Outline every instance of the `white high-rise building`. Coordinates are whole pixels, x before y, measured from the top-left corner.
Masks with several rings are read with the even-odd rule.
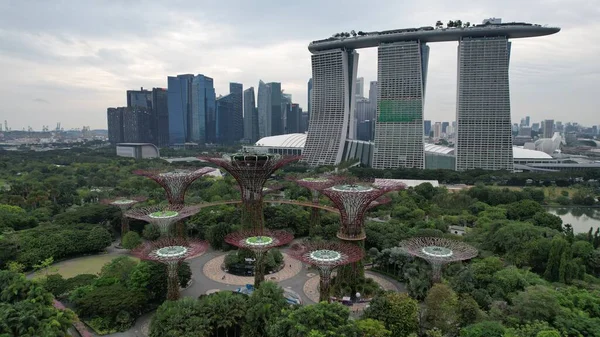
[[[491,170],[513,170],[513,155],[511,126],[509,86],[509,73],[510,43],[506,37],[464,37],[459,41],[458,52],[457,118],[456,155],[456,170],[465,170],[477,168]]]
[[[312,166],[325,165],[338,165],[342,159],[344,147],[347,138],[355,138],[356,128],[354,110],[356,83],[356,75],[358,64],[358,53],[352,50],[334,49],[315,53],[311,56],[312,64],[312,78],[311,113],[307,138],[303,152],[303,160]]]
[[[434,139],[438,139],[441,138],[442,132],[442,127],[440,122],[435,122],[434,127],[433,125],[433,130],[434,136],[433,134]]]
[[[425,86],[429,51],[429,47],[417,41],[404,41],[387,44],[383,44],[378,47],[378,99],[374,141],[375,145],[373,153],[372,167],[377,169],[390,168],[424,168],[423,115]]]
[[[358,97],[365,97],[364,94],[364,79],[363,77],[359,77],[356,81],[356,88],[355,95]]]

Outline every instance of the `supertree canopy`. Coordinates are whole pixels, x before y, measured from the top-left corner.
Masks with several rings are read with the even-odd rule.
[[[169,171],[157,170],[135,170],[133,173],[137,175],[144,176],[153,180],[165,189],[167,198],[170,204],[175,205],[183,205],[185,194],[189,186],[196,180],[206,174],[214,171],[214,168],[204,167],[205,168],[193,169],[177,169]]]
[[[121,218],[121,240],[125,234],[129,231],[129,226],[128,217],[125,216],[125,211],[129,209],[134,205],[140,202],[146,201],[147,199],[146,197],[139,196],[135,197],[121,198],[108,199],[104,199],[100,201],[102,204],[114,206],[119,207],[122,213]]]
[[[143,260],[150,260],[160,262],[167,265],[168,279],[168,285],[167,300],[177,300],[179,297],[179,282],[178,273],[179,265],[187,258],[199,255],[208,249],[208,244],[204,241],[189,239],[168,237],[164,237],[157,240],[147,242],[132,251],[133,255]]]
[[[402,241],[399,246],[406,254],[427,260],[432,266],[433,273],[432,278],[435,283],[441,281],[441,269],[443,265],[448,263],[472,259],[478,255],[477,249],[463,242],[440,237],[413,237],[413,238]]]
[[[332,271],[337,267],[342,265],[351,264],[361,260],[364,255],[364,251],[359,246],[352,244],[336,242],[306,242],[302,244],[294,245],[289,252],[290,256],[303,262],[317,267],[320,275],[319,301],[329,301],[330,295],[330,283]]]
[[[162,236],[169,236],[171,225],[179,221],[194,215],[200,211],[200,206],[167,205],[168,206],[155,206],[133,209],[126,212],[127,217],[147,222],[157,227],[160,231]]]
[[[256,259],[254,267],[255,287],[258,287],[264,279],[264,256],[269,249],[285,245],[289,243],[293,240],[293,236],[291,233],[284,231],[271,231],[263,229],[261,230],[243,230],[226,235],[225,240],[227,243],[242,249],[248,249],[254,253]]]
[[[199,159],[210,162],[221,167],[234,177],[238,183],[241,191],[243,212],[242,217],[243,227],[246,229],[254,229],[256,230],[264,228],[263,213],[263,188],[266,182],[275,171],[287,164],[300,159],[300,156],[283,156],[276,154],[237,153],[220,157],[198,157]]]
[[[302,178],[298,177],[287,178],[290,180],[295,182],[299,185],[308,189],[311,191],[312,199],[312,203],[315,205],[319,205],[319,198],[321,191],[334,185],[339,182],[341,178],[337,176],[322,176],[318,177],[306,177]],[[313,206],[311,213],[311,221],[310,219],[311,229],[318,225],[320,221],[319,216],[319,209]]]
[[[358,184],[354,183],[350,184],[338,185],[322,190],[322,193],[328,197],[335,205],[339,209],[341,217],[341,225],[337,235],[341,240],[364,240],[366,236],[364,230],[364,216],[367,210],[372,207],[372,203],[385,194],[389,192],[404,189],[405,185],[395,180],[388,180],[376,184]]]

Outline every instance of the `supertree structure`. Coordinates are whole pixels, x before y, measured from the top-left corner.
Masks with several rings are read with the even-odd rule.
[[[162,236],[166,237],[170,235],[170,229],[173,224],[179,221],[194,215],[202,208],[198,206],[168,205],[166,206],[154,206],[132,209],[124,213],[127,217],[147,222],[157,227],[160,231]]]
[[[264,258],[267,252],[272,248],[282,246],[288,244],[293,240],[293,236],[291,233],[284,231],[271,231],[263,229],[257,230],[243,230],[226,235],[225,240],[227,243],[242,249],[247,249],[251,251],[255,254],[254,274],[255,278],[254,284],[257,288],[264,279]]]
[[[303,262],[318,267],[320,277],[319,294],[319,301],[329,301],[330,295],[330,284],[332,271],[339,266],[355,263],[363,258],[365,252],[358,246],[353,244],[337,242],[324,242],[307,242],[295,245],[288,252],[290,256]]]
[[[263,197],[269,194],[274,193],[282,189],[283,189],[283,185],[275,184],[271,185],[265,186],[262,188],[262,193]],[[241,191],[241,189],[239,185],[234,187],[239,191]]]
[[[159,170],[137,170],[133,171],[134,174],[146,177],[153,180],[165,189],[168,202],[173,205],[183,205],[185,194],[189,186],[196,180],[206,174],[215,170],[214,168],[206,167],[195,169],[177,169],[169,171]]]
[[[463,242],[440,237],[413,237],[413,238],[402,241],[399,246],[402,251],[409,255],[421,258],[429,262],[432,266],[432,278],[435,283],[441,281],[441,269],[443,265],[448,263],[472,259],[478,255],[477,249]]]
[[[297,184],[310,190],[312,197],[312,202],[315,206],[319,205],[319,198],[321,191],[327,188],[334,186],[342,178],[335,176],[323,176],[319,177],[306,177],[302,178],[298,177],[287,178],[293,181],[297,183]],[[311,211],[310,225],[312,229],[317,226],[320,222],[319,215],[319,208],[313,207]]]
[[[400,190],[405,188],[404,184],[395,180],[380,181],[376,184],[355,183],[332,186],[320,192],[325,195],[334,203],[335,207],[339,209],[341,218],[341,224],[340,229],[337,234],[338,238],[348,241],[363,241],[366,237],[364,230],[364,217],[367,210],[372,207],[372,203],[380,204],[376,200],[388,192]]]
[[[187,258],[199,255],[207,249],[208,245],[205,241],[181,238],[168,237],[164,237],[157,240],[147,242],[132,251],[133,255],[143,260],[148,260],[160,262],[167,266],[168,277],[167,300],[177,300],[179,297],[179,282],[178,273],[179,265]]]
[[[121,240],[125,234],[129,231],[129,219],[125,216],[125,212],[129,209],[134,205],[140,202],[146,201],[147,199],[146,197],[139,196],[135,197],[123,198],[125,197],[109,199],[104,199],[100,201],[102,204],[109,205],[117,207],[121,210]]]
[[[222,168],[234,177],[238,183],[241,191],[242,203],[242,228],[249,229],[259,230],[264,228],[263,209],[263,188],[266,182],[275,171],[287,164],[300,159],[300,156],[283,156],[276,154],[238,153],[239,154],[224,155],[221,157],[198,157],[199,159],[210,162]]]

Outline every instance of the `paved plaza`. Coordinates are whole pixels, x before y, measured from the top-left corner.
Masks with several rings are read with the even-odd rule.
[[[226,254],[224,253],[216,257],[207,262],[202,269],[204,276],[216,282],[231,285],[239,285],[254,284],[254,277],[247,277],[230,274],[223,271],[223,265]],[[284,264],[283,268],[279,271],[265,276],[265,279],[269,281],[278,282],[292,278],[302,270],[302,263],[297,260],[291,258],[288,254],[283,253],[284,260],[283,264]]]

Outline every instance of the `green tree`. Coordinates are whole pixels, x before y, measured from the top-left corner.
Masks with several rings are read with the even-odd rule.
[[[403,293],[398,293],[388,292],[374,298],[364,313],[364,317],[380,321],[384,324],[385,328],[392,332],[393,336],[403,337],[409,335],[418,331],[418,302],[407,295]]]
[[[87,239],[87,243],[92,250],[99,251],[111,245],[112,241],[112,237],[108,230],[98,226],[95,226],[89,233]]]
[[[0,229],[5,228],[10,228],[15,230],[19,230],[36,227],[38,224],[37,220],[34,217],[28,216],[26,211],[20,207],[2,204],[0,204]]]
[[[505,336],[506,329],[500,322],[492,321],[484,321],[479,323],[473,324],[461,329],[460,334],[461,337],[501,337]]]
[[[66,336],[67,330],[72,324],[74,317],[73,313],[69,310],[59,310],[53,307],[53,296],[40,285],[32,281],[26,279],[24,275],[7,271],[0,271],[0,336],[5,336],[9,337],[13,336],[34,337],[40,336],[49,337],[62,337]]]
[[[451,334],[455,331],[459,317],[458,312],[458,297],[450,287],[444,284],[435,284],[429,291],[424,301],[425,307],[425,313],[423,317],[423,323],[426,328],[438,328],[445,334]]]
[[[140,245],[142,241],[139,234],[137,232],[133,231],[129,231],[123,236],[122,243],[123,248],[128,249],[130,250],[135,248]]]
[[[272,337],[301,337],[308,336],[312,332],[314,336],[318,336],[317,332],[327,337],[358,337],[358,331],[353,321],[349,320],[349,310],[340,304],[322,302],[317,304],[285,310],[282,318],[269,326],[267,336]]]
[[[100,274],[100,278],[114,278],[118,280],[124,284],[128,281],[132,272],[135,268],[138,262],[134,260],[128,256],[120,256],[105,264],[102,268]]]
[[[247,297],[227,291],[215,293],[201,298],[202,305],[205,307],[205,315],[209,320],[212,334],[218,336],[224,335],[229,336],[230,332],[238,336],[244,321],[247,309]]]
[[[261,337],[266,335],[267,327],[277,320],[281,314],[283,309],[289,306],[283,295],[283,290],[275,283],[267,281],[262,283],[252,294],[248,300],[248,308],[245,317],[245,323],[242,332],[245,337]]]
[[[202,303],[198,300],[190,298],[183,298],[176,301],[166,301],[157,310],[151,321],[149,333],[149,337],[168,337],[191,336],[210,336],[210,320],[205,316],[206,311]]]
[[[359,336],[364,337],[392,337],[392,332],[386,329],[384,324],[377,320],[367,318],[356,321],[356,325],[359,332]],[[400,334],[396,336],[401,336]]]
[[[562,219],[555,215],[551,214],[544,210],[535,214],[532,218],[532,223],[537,226],[547,227],[558,231],[562,231]]]
[[[552,322],[556,316],[560,313],[561,309],[559,302],[562,297],[559,293],[552,289],[541,285],[537,285],[528,287],[523,291],[517,293],[512,300],[513,305],[511,309],[513,317],[524,323],[526,322],[541,321]]]
[[[160,231],[158,227],[151,224],[146,224],[143,230],[142,235],[143,238],[150,241],[158,239],[160,236]]]
[[[225,236],[233,231],[233,228],[231,224],[223,222],[217,224],[210,227],[207,232],[207,238],[212,248],[217,249],[224,249],[229,247],[227,243],[225,243]]]
[[[458,304],[458,315],[459,313],[458,322],[459,326],[466,326],[474,323],[480,319],[481,315],[481,311],[478,304],[471,296],[467,295],[461,295]]]
[[[54,259],[52,256],[41,261],[33,266],[34,270],[39,274],[44,274],[44,276],[48,277],[49,273],[54,272],[56,272],[56,268],[51,267],[54,263]]]
[[[128,288],[134,289],[145,293],[149,304],[154,305],[158,305],[166,300],[167,288],[167,266],[161,263],[152,261],[141,261],[132,270],[127,284]],[[179,281],[181,287],[186,286],[191,278],[191,270],[189,264],[185,262],[180,264],[178,269]]]

